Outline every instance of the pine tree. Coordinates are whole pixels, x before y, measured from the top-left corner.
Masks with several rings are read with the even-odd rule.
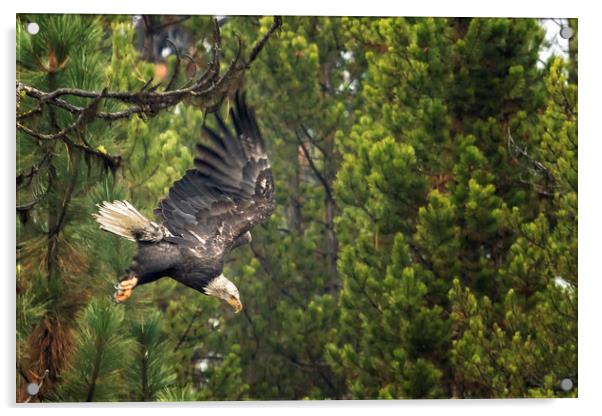
[[[120,373],[124,367],[130,353],[131,343],[127,337],[123,335],[124,313],[123,309],[114,307],[108,299],[104,301],[92,300],[78,318],[73,352],[70,358],[70,364],[62,374],[62,381],[57,393],[57,398],[61,401],[115,401],[120,399],[125,388]]]
[[[157,400],[169,391],[180,388],[175,379],[179,365],[177,356],[170,354],[178,340],[179,333],[161,343],[158,337],[164,337],[158,317],[147,313],[158,306],[164,311],[166,299],[177,296],[184,289],[168,281],[140,290],[128,305],[107,305],[115,281],[123,276],[135,251],[135,244],[100,231],[91,215],[102,200],[128,199],[150,218],[157,202],[192,163],[194,149],[207,106],[216,106],[215,102],[198,101],[173,105],[170,110],[146,108],[129,114],[129,104],[101,98],[92,101],[78,96],[61,96],[58,106],[35,100],[36,91],[49,92],[61,88],[73,88],[91,91],[119,91],[132,94],[148,89],[161,91],[197,78],[210,64],[212,45],[205,47],[205,39],[210,38],[214,20],[206,15],[183,19],[181,23],[195,41],[185,64],[179,50],[166,60],[145,59],[138,50],[136,30],[131,16],[19,15],[17,27],[17,113],[17,176],[18,306],[17,400]],[[170,16],[149,19],[152,31],[180,24]],[[30,382],[39,382],[44,378],[43,388],[35,398],[27,397],[25,386]],[[131,345],[112,364],[101,358],[114,355],[115,347]],[[39,34],[30,34],[24,29],[31,20],[40,26]],[[114,120],[106,115],[121,112],[128,116]],[[185,380],[180,391],[187,391],[190,380]],[[100,357],[98,362],[86,362],[86,357]],[[221,392],[214,388],[208,395],[218,397]],[[223,62],[221,75],[228,69],[228,63]],[[72,317],[80,316],[76,326]],[[92,335],[99,342],[91,344]],[[236,361],[229,358],[228,367]]]
[[[344,69],[342,57],[330,33],[335,32],[343,38],[343,31],[336,19],[292,19],[287,19],[277,38],[272,38],[246,78],[244,87],[248,94],[247,99],[256,110],[259,123],[267,140],[275,175],[279,210],[267,225],[253,229],[252,246],[238,248],[227,260],[225,274],[233,279],[239,287],[245,308],[241,314],[234,317],[221,308],[213,314],[215,300],[198,299],[197,294],[174,289],[178,295],[186,297],[190,302],[169,302],[168,312],[173,325],[180,363],[178,382],[181,386],[189,382],[200,388],[197,395],[186,396],[186,389],[178,387],[165,393],[165,397],[182,394],[187,397],[243,398],[268,399],[340,396],[343,384],[332,372],[323,358],[323,349],[330,336],[329,328],[336,324],[335,296],[338,283],[336,264],[337,245],[332,225],[336,214],[331,188],[336,171],[337,156],[334,150],[334,127],[346,109],[337,100],[351,95],[349,90],[339,92]],[[270,27],[271,18],[229,18],[222,26],[224,39],[235,40],[234,32],[247,40],[261,35]],[[280,108],[291,107],[287,96],[305,94],[294,111],[283,114]],[[321,81],[329,81],[331,90],[321,91]],[[227,101],[221,110],[225,116],[229,105]],[[228,385],[216,381],[228,376]],[[225,49],[235,51],[234,43]],[[213,123],[209,115],[205,122]],[[188,319],[192,316],[203,319]]]
[[[567,377],[578,387],[577,362],[577,23],[572,19],[568,57],[539,62],[544,31],[535,19],[371,18],[287,17],[243,77],[229,83],[213,101],[193,99],[111,121],[97,117],[99,112],[125,111],[129,105],[112,100],[65,96],[63,107],[39,103],[20,84],[48,92],[61,87],[130,92],[164,89],[200,78],[218,51],[222,74],[237,55],[249,56],[254,43],[268,32],[272,17],[228,17],[220,22],[222,45],[216,50],[211,42],[213,22],[209,16],[143,16],[137,26],[131,16],[35,15],[40,34],[30,35],[23,29],[31,16],[21,15],[17,25],[17,213],[17,401],[155,401],[335,398],[552,397],[577,396],[577,389],[562,391],[560,381]],[[175,180],[191,167],[202,123],[212,125],[214,110],[228,118],[229,93],[244,88],[266,139],[276,182],[277,210],[269,221],[252,229],[253,241],[228,256],[224,273],[237,283],[245,308],[236,316],[216,301],[167,279],[140,287],[125,305],[110,304],[111,287],[129,265],[136,245],[99,230],[90,215],[101,200],[128,199],[147,217]],[[27,382],[45,382],[36,398],[26,395]],[[80,119],[68,106],[87,107]],[[62,137],[50,134],[73,125]]]
[[[87,211],[81,208],[87,188],[113,167],[111,160],[78,146],[73,136],[64,136],[62,141],[33,139],[19,130],[17,134],[17,199],[21,222],[17,225],[18,257],[22,284],[44,305],[44,314],[28,335],[28,359],[18,365],[34,378],[49,370],[45,386],[50,388],[57,379],[71,345],[70,333],[71,317],[89,293],[84,280],[79,277],[87,270],[88,260],[77,247],[83,243],[76,225],[81,223]],[[61,87],[97,88],[101,78],[100,56],[97,52],[98,45],[102,43],[102,25],[99,18],[88,16],[48,15],[35,18],[40,28],[39,36],[31,36],[24,29],[25,15],[20,18],[17,33],[18,79],[30,83],[41,89],[52,90]],[[37,110],[20,95],[18,112],[25,114],[29,111],[33,118],[30,125],[41,130],[60,128],[72,121],[70,113],[50,110],[41,117],[35,117]],[[104,132],[96,130],[88,138],[92,142]],[[91,133],[77,130],[74,135]],[[41,303],[30,305],[39,308]],[[87,169],[88,175],[80,174]]]
[[[334,221],[338,211],[332,190],[340,157],[334,146],[337,128],[356,104],[355,92],[352,87],[359,73],[358,64],[345,59],[347,36],[340,18],[292,17],[285,20],[277,38],[272,39],[258,63],[252,67],[245,81],[249,102],[256,107],[257,119],[267,140],[276,181],[278,208],[269,223],[252,231],[253,241],[249,247],[237,249],[232,264],[228,264],[227,274],[238,280],[245,306],[244,317],[229,321],[226,330],[230,345],[241,345],[237,351],[245,380],[249,385],[249,396],[256,399],[288,399],[341,397],[344,390],[342,380],[333,373],[324,359],[324,345],[332,340],[332,331],[337,323],[336,297],[340,283],[336,266],[338,243],[334,230]],[[247,26],[254,30],[255,19],[230,19],[224,30],[238,30]],[[270,25],[268,17],[257,20],[262,32]]]
[[[546,146],[554,156],[552,166],[561,164],[576,192],[576,136],[573,111],[574,93],[554,91],[544,77],[558,78],[560,72],[536,66],[543,33],[536,21],[527,19],[383,19],[355,21],[351,27],[365,43],[368,76],[363,85],[365,110],[349,136],[341,135],[338,143],[345,159],[337,176],[336,191],[344,206],[336,227],[341,246],[339,269],[344,285],[339,304],[341,313],[338,341],[328,347],[329,362],[346,377],[351,397],[521,397],[533,395],[556,395],[562,377],[576,377],[576,327],[575,288],[559,289],[550,276],[571,276],[568,281],[576,281],[576,255],[576,210],[550,211],[550,197],[557,181],[545,162]],[[564,127],[553,126],[565,140],[545,140],[549,119],[539,114],[560,110],[549,103],[562,94],[567,97],[563,115],[570,120]],[[575,343],[556,349],[552,332],[558,331],[550,305],[556,305],[566,316],[562,333]],[[557,247],[556,255],[564,261],[561,275],[541,269],[551,248]],[[562,246],[554,241],[546,218],[567,220],[560,227]]]
[[[490,298],[477,299],[469,288],[462,288],[457,280],[449,294],[455,309],[454,316],[455,326],[464,333],[454,346],[452,353],[460,384],[466,395],[485,395],[495,397],[541,397],[576,396],[577,389],[565,393],[560,387],[560,381],[568,377],[577,388],[577,178],[576,85],[567,82],[570,72],[562,60],[556,59],[549,65],[545,81],[547,96],[545,111],[539,117],[537,135],[532,139],[539,143],[532,154],[521,152],[522,157],[531,174],[530,179],[534,190],[550,200],[533,221],[525,221],[517,207],[513,211],[514,227],[518,235],[509,250],[507,263],[499,270],[508,287],[498,312],[492,310]],[[483,336],[484,331],[493,331],[493,336],[489,339]],[[518,129],[525,118],[518,118]]]
[[[171,367],[173,362],[170,349],[161,322],[161,316],[157,311],[148,315],[143,315],[130,325],[129,333],[134,340],[133,352],[128,358],[133,361],[127,368],[124,376],[126,384],[130,390],[129,401],[155,401],[160,393],[174,385],[176,374]]]

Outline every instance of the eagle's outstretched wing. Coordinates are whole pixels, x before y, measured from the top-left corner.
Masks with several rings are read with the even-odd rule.
[[[244,95],[237,93],[234,108],[229,111],[234,128],[234,133],[229,129],[221,118],[217,116],[218,133],[207,127],[203,128],[210,144],[197,144],[198,156],[195,160],[196,169],[190,170],[172,186],[167,197],[160,201],[155,213],[174,236],[183,239],[185,243],[197,248],[200,253],[210,251],[217,254],[228,250],[255,225],[269,217],[275,209],[273,177],[264,142],[257,126],[253,112],[246,106]]]

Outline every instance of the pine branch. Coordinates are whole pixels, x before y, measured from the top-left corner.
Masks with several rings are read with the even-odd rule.
[[[253,47],[248,60],[242,60],[240,48],[232,62],[223,75],[219,77],[221,42],[221,37],[218,21],[214,19],[212,55],[208,70],[199,78],[191,81],[190,85],[183,87],[175,88],[175,81],[180,65],[180,54],[176,47],[177,62],[173,74],[164,91],[147,90],[150,80],[139,91],[133,92],[107,91],[93,91],[76,88],[60,88],[46,92],[21,82],[16,83],[17,93],[22,93],[38,102],[39,106],[33,110],[17,115],[17,120],[22,120],[41,113],[44,106],[59,108],[80,116],[88,111],[92,105],[81,107],[72,104],[61,97],[76,97],[95,100],[105,99],[129,105],[126,109],[112,112],[96,111],[86,123],[96,119],[111,120],[126,119],[135,114],[140,114],[149,118],[153,117],[161,111],[172,107],[186,99],[193,99],[196,105],[205,108],[210,107],[213,103],[222,101],[230,92],[230,86],[238,84],[245,70],[248,69],[275,30],[280,27],[283,20],[279,17],[275,17],[273,25],[268,31]],[[44,140],[54,140],[64,136],[79,125],[75,123],[55,133],[46,134],[35,131],[18,121],[17,128],[34,137]]]

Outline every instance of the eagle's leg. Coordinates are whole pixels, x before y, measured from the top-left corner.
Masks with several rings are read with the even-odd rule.
[[[130,274],[127,278],[121,281],[115,286],[116,290],[113,296],[113,298],[116,303],[120,303],[126,301],[131,296],[133,288],[137,285],[138,279],[135,274]]]

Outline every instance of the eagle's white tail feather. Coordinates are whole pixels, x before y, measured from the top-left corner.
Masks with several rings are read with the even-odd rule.
[[[94,215],[96,221],[100,224],[100,228],[107,231],[132,241],[136,241],[135,236],[147,228],[151,225],[150,221],[141,214],[127,201],[117,201],[109,202],[105,201],[97,205],[99,209],[98,213]]]

